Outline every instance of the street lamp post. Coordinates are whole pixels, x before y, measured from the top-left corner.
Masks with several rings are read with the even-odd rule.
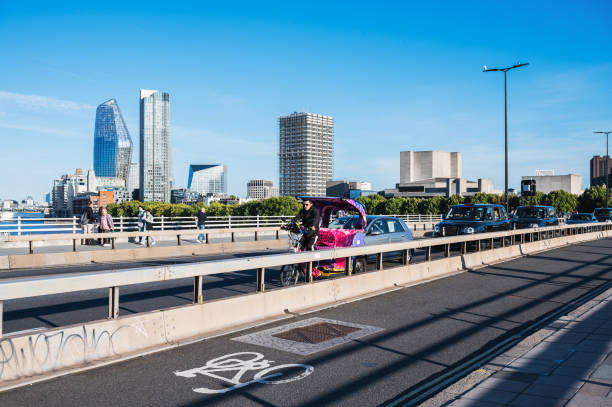
[[[508,211],[508,136],[507,113],[507,72],[512,69],[524,66],[529,65],[528,63],[521,63],[505,68],[488,68],[485,64],[483,72],[489,72],[500,71],[504,73],[504,100],[505,122],[505,187],[504,191],[505,199],[505,206]]]
[[[605,134],[606,136],[606,154],[605,158],[606,164],[605,168],[606,181],[605,185],[606,191],[606,200],[604,206],[606,209],[609,205],[609,191],[610,187],[609,178],[609,164],[608,141],[608,137],[611,132],[612,134],[612,131],[596,131],[592,133],[599,134]]]

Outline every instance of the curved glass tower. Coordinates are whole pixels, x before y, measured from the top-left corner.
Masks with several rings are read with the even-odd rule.
[[[94,137],[94,169],[96,176],[103,177],[118,177],[126,180],[128,176],[131,159],[132,145],[132,141],[115,99],[111,99],[97,106]]]

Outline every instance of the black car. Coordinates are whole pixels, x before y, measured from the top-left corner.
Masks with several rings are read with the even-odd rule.
[[[517,207],[515,214],[511,222],[513,227],[517,229],[546,227],[551,226],[555,226],[559,224],[559,221],[553,206],[535,205],[533,206],[521,206]]]
[[[596,208],[593,213],[593,214],[599,222],[612,222],[612,208]]]
[[[439,237],[491,232],[505,231],[510,229],[510,222],[505,207],[497,204],[460,204],[462,205],[452,205],[447,214],[443,216],[443,220],[434,226],[433,237]]]

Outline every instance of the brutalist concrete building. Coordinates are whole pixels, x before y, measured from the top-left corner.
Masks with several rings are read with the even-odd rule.
[[[326,182],[332,179],[333,173],[333,117],[308,113],[296,113],[279,118],[279,191],[281,196],[326,195]]]
[[[383,190],[383,195],[387,197],[404,197],[427,198],[438,196],[448,197],[455,195],[470,196],[479,192],[490,193],[501,193],[493,189],[493,184],[490,179],[484,178],[473,181],[462,178],[462,156],[460,152],[433,151],[402,151],[400,155],[400,181],[395,188]]]

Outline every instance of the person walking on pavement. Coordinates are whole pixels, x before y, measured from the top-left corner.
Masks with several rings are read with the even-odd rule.
[[[205,225],[207,218],[206,212],[204,207],[203,206],[199,212],[198,212],[196,217],[197,223],[197,228],[201,231],[205,230]],[[205,243],[206,239],[205,234],[202,232],[197,236],[197,242],[200,243]]]
[[[108,214],[106,209],[107,208],[103,207],[99,209],[99,213],[97,221],[98,227],[98,231],[101,233],[110,233],[114,228],[112,217]],[[110,239],[105,238],[103,239],[99,239],[103,246],[109,246]]]
[[[153,229],[154,216],[151,214],[149,210],[146,210],[146,211],[143,218],[145,226],[146,231],[152,231]],[[156,241],[154,237],[155,236],[150,236],[150,243],[151,245],[155,245]]]
[[[144,232],[145,230],[145,224],[144,220],[145,212],[144,208],[141,206],[139,206],[138,209],[139,210],[138,215],[138,231],[140,232]],[[143,244],[142,239],[143,241],[143,236],[139,236],[138,241],[137,243],[142,245]]]
[[[80,221],[81,226],[84,234],[88,234],[93,233],[94,225],[96,222],[96,216],[93,209],[93,201],[90,200],[86,209],[82,215]],[[81,240],[81,245],[90,245],[94,244],[92,239]]]

